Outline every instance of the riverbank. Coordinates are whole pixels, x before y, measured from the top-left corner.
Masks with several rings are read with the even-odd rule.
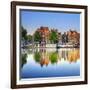
[[[26,48],[24,47],[28,48],[26,47],[31,48],[79,48],[79,45],[65,45],[57,44],[59,45],[55,44],[48,44],[44,45],[36,44],[35,45],[29,44],[30,45],[26,45],[21,48]]]

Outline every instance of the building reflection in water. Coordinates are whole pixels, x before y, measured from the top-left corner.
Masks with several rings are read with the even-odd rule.
[[[24,63],[25,65],[28,54],[33,54],[34,55],[33,59],[34,57],[35,62],[40,64],[42,66],[40,67],[47,66],[50,64],[55,64],[62,61],[62,60],[67,61],[70,63],[74,62],[78,62],[76,61],[80,59],[80,49],[78,48],[69,48],[71,49],[67,48],[54,49],[52,48],[37,48],[33,50],[31,50],[29,51],[28,49],[27,56],[25,52],[25,55],[21,55],[23,56],[22,63],[22,67]]]
[[[49,57],[48,53],[45,48],[40,48],[39,51],[37,49],[34,53],[34,57],[36,62],[37,62],[37,57],[39,62],[37,63],[40,63],[41,66],[46,65],[47,66],[48,65],[50,60],[49,61]]]
[[[47,50],[49,49],[43,48],[41,48],[35,52],[34,53],[34,58],[37,62],[37,58],[39,58],[38,63],[40,63],[41,66],[47,65],[46,66],[49,64],[54,64],[59,62],[60,61],[65,60],[63,61],[68,61],[69,63],[76,62],[78,59],[79,61],[80,56],[80,52],[79,49],[71,48],[73,49],[60,49],[52,51]],[[39,53],[38,54],[38,55],[35,54]],[[52,50],[53,50],[53,49],[52,48]]]
[[[78,49],[72,48],[74,49],[67,49],[61,50],[61,52],[59,53],[59,57],[60,61],[62,59],[69,61],[71,63],[72,62],[76,62],[80,57],[80,50]]]

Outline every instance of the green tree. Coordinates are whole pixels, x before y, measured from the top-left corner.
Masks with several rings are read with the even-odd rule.
[[[27,40],[27,30],[22,27],[24,26],[21,26],[21,31],[22,39]]]
[[[34,41],[36,42],[40,42],[41,40],[41,36],[39,32],[37,30],[34,34]]]
[[[23,44],[23,48],[27,43],[28,38],[27,35],[27,31],[24,27],[23,29],[23,26],[21,26],[21,39]]]
[[[28,42],[32,42],[32,35],[27,35]]]
[[[58,32],[54,30],[51,30],[50,37],[50,42],[53,43],[57,43],[58,41],[58,33],[57,35]]]

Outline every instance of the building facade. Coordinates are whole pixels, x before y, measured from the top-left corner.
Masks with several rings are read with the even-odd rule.
[[[40,33],[41,37],[41,43],[44,44],[48,43],[49,41],[49,36],[50,32],[48,27],[44,27],[42,26],[36,30]]]

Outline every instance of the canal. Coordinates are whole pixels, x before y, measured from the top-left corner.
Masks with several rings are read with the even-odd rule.
[[[36,48],[32,49],[25,49],[21,50],[21,58],[20,65],[21,63],[20,71],[20,75],[21,79],[24,78],[40,78],[44,77],[42,78],[53,77],[61,77],[76,76],[80,76],[80,49],[78,48],[62,48],[58,49],[54,48]]]

